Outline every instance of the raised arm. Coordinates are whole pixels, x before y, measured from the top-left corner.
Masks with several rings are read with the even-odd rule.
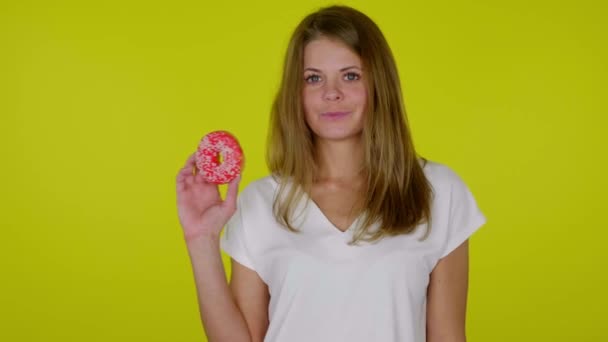
[[[251,342],[252,340],[245,318],[237,305],[226,280],[226,276],[221,256],[219,239],[220,233],[223,228],[236,211],[239,177],[230,183],[225,200],[221,199],[217,185],[206,182],[202,175],[197,173],[195,165],[195,154],[192,154],[178,173],[176,181],[177,205],[179,220],[182,227],[195,279],[200,314],[203,326],[210,342]]]

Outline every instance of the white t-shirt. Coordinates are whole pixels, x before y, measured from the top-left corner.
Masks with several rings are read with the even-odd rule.
[[[267,285],[270,293],[269,312],[269,326],[264,342],[371,342],[422,342],[426,341],[426,297],[430,274],[437,262],[461,244],[486,221],[472,194],[460,177],[448,167],[436,162],[429,161],[423,169],[434,190],[435,195],[432,205],[432,229],[426,240],[417,241],[427,231],[424,223],[412,234],[385,238],[376,243],[360,242],[360,246],[349,246],[355,226],[363,217],[359,217],[344,233],[334,226],[311,199],[306,194],[296,208],[294,224],[301,232],[294,233],[280,226],[272,214],[272,206],[278,185],[271,175],[251,183],[239,194],[237,211],[228,223],[220,241],[222,249],[235,260],[256,272]]]

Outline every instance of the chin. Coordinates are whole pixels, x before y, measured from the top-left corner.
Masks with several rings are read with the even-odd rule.
[[[317,139],[331,141],[341,141],[353,139],[357,138],[361,138],[362,132],[360,129],[359,131],[345,132],[344,131],[340,132],[323,132],[315,133],[316,140]]]

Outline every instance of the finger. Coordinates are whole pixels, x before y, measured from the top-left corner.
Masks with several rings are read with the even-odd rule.
[[[182,182],[177,182],[176,187],[177,192],[181,192],[185,190],[186,186],[185,182],[181,181]]]
[[[222,197],[220,196],[219,185],[208,181],[207,180],[204,175],[204,174],[199,172],[196,176],[192,177],[194,181],[194,183],[200,185],[202,190],[210,195],[213,195],[211,194],[217,195],[217,199],[218,198]]]
[[[196,185],[197,184],[205,184],[206,182],[205,178],[203,174],[199,172],[194,176]]]
[[[227,210],[232,210],[236,208],[237,203],[238,188],[240,183],[241,177],[240,173],[234,180],[229,183],[225,200],[222,204]]]
[[[191,154],[187,160],[184,166],[179,170],[178,175],[178,176],[183,175],[193,175],[197,173],[196,160],[195,161],[196,156],[196,152],[192,154]]]
[[[188,178],[192,178],[195,174],[194,170],[190,168],[181,168],[179,172],[176,177],[176,179],[178,182],[187,180]]]
[[[176,182],[179,183],[184,182],[185,180],[188,176],[188,172],[183,170],[184,169],[180,169],[180,171],[177,175],[176,178]]]
[[[194,165],[195,163],[196,153],[198,152],[193,152],[188,158],[184,165],[184,167],[187,167],[191,165]]]
[[[185,183],[189,186],[193,185],[195,182],[195,176],[190,175],[190,176],[185,177],[184,183]]]
[[[196,166],[196,153],[197,152],[193,153],[189,156],[181,170],[184,171],[191,171],[194,169],[192,168]]]
[[[176,186],[178,191],[183,191],[186,187],[187,183],[186,181],[188,177],[182,173],[180,173],[176,178]]]

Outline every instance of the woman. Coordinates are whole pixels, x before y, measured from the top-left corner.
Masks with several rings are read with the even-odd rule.
[[[465,341],[465,322],[468,270],[468,237],[486,221],[469,190],[459,176],[446,166],[417,156],[408,128],[396,66],[391,52],[380,30],[367,16],[349,7],[331,6],[305,17],[293,34],[286,54],[282,82],[272,110],[267,159],[271,174],[248,185],[237,198],[239,178],[229,184],[226,200],[222,201],[216,187],[192,172],[194,164],[192,155],[177,177],[178,210],[194,272],[202,321],[209,341],[350,341]],[[232,276],[228,285],[221,259],[220,248],[231,256]],[[219,237],[224,224],[226,233]]]

